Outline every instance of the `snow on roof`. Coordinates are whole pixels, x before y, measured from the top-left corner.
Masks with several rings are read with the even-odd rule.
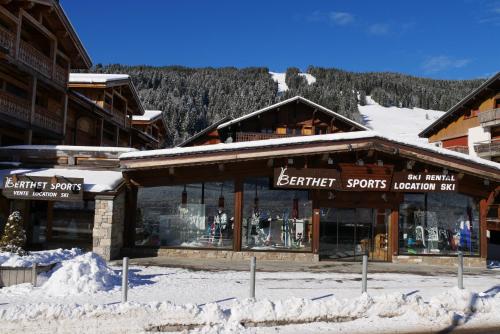
[[[161,116],[162,112],[161,110],[145,110],[144,115],[134,115],[132,116],[132,120],[141,121],[150,121],[154,120],[160,116]]]
[[[229,121],[218,126],[217,129],[225,128],[226,127],[257,115],[272,109],[276,108],[294,101],[299,100],[313,107],[321,110],[335,117],[353,125],[361,129],[365,130],[369,130],[369,128],[335,112],[327,108],[313,102],[301,96],[296,96],[289,99],[280,102],[275,104],[242,116],[238,118]]]
[[[427,139],[418,137],[418,133],[428,126],[434,121],[443,115],[444,111],[431,110],[416,108],[411,108],[385,107],[380,105],[368,96],[366,96],[366,105],[362,106],[358,104],[358,108],[363,118],[364,124],[370,128],[381,133],[389,133],[395,137],[406,139],[418,140],[427,144]]]
[[[117,153],[132,152],[137,151],[137,149],[125,147],[113,147],[91,146],[82,146],[60,145],[14,145],[12,146],[6,146],[0,147],[0,150],[43,150],[66,151],[78,151],[101,152]]]
[[[123,181],[122,173],[118,171],[103,171],[93,170],[71,169],[56,168],[36,169],[31,169],[21,168],[19,169],[0,169],[0,188],[3,188],[3,182],[4,176],[17,174],[18,175],[51,177],[56,176],[71,178],[84,178],[84,183],[83,187],[85,192],[100,193],[98,192],[114,191]]]
[[[380,134],[374,131],[356,131],[352,132],[330,134],[303,136],[289,137],[274,139],[251,141],[232,143],[224,143],[209,145],[186,147],[177,147],[166,149],[144,151],[125,153],[120,156],[120,160],[124,159],[128,159],[165,156],[173,156],[224,151],[229,151],[243,149],[262,148],[294,144],[322,142],[332,142],[345,140],[364,139],[378,139],[387,140],[396,143],[406,145],[433,152],[486,166],[500,170],[500,163],[495,162],[442,148],[427,143],[423,143],[416,140],[397,138]]]
[[[126,80],[130,78],[130,76],[126,74],[115,74],[93,73],[70,73],[69,78],[69,83],[105,83],[113,81],[122,80]]]

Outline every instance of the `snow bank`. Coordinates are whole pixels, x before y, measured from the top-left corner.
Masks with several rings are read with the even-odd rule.
[[[92,304],[72,305],[50,304],[45,303],[20,305],[0,310],[0,321],[14,321],[25,320],[37,322],[51,320],[114,319],[120,321],[130,321],[146,323],[151,327],[158,326],[198,326],[197,332],[206,333],[221,330],[237,330],[242,324],[246,327],[251,326],[278,326],[286,324],[297,324],[322,321],[336,323],[367,319],[392,319],[403,324],[407,321],[411,321],[411,325],[427,326],[431,323],[438,326],[450,326],[459,317],[465,318],[475,312],[493,316],[500,305],[500,298],[493,295],[476,294],[469,291],[454,288],[436,296],[427,304],[419,295],[392,294],[373,297],[367,294],[354,298],[340,300],[334,297],[321,300],[314,300],[295,298],[278,301],[246,299],[235,301],[226,310],[218,304],[211,303],[204,306],[197,306],[192,304],[176,305],[169,302],[147,303],[130,303],[98,305]]]
[[[72,259],[82,254],[81,250],[77,248],[69,249],[61,249],[41,251],[31,252],[27,255],[21,256],[7,252],[0,252],[0,266],[23,267],[31,267],[35,263],[39,265],[47,265],[63,261]]]
[[[120,276],[107,266],[106,262],[100,257],[94,253],[90,252],[63,262],[54,269],[46,282],[41,288],[50,295],[61,296],[73,294],[89,294],[101,291],[109,291],[114,289],[120,285]]]

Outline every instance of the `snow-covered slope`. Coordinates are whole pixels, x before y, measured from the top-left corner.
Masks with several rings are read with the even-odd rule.
[[[368,127],[382,134],[390,135],[393,137],[411,141],[416,140],[422,142],[427,142],[427,139],[417,137],[419,133],[441,116],[445,112],[434,110],[429,110],[418,108],[413,108],[383,107],[367,96],[366,99],[367,104],[364,106],[358,105],[358,108],[363,118],[363,124]]]
[[[278,93],[281,93],[286,91],[289,89],[286,83],[286,73],[270,72],[269,72],[271,75],[274,81],[278,83]],[[299,73],[300,76],[304,77],[309,85],[313,84],[316,82],[316,78],[310,74],[308,73]]]

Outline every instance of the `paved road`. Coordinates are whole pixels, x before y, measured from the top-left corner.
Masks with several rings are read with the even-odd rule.
[[[249,260],[204,259],[176,257],[164,257],[135,258],[130,260],[131,265],[154,266],[160,266],[182,268],[193,270],[214,271],[222,271],[226,270],[241,271],[245,271],[249,270]],[[259,260],[257,264],[258,271],[277,272],[298,272],[296,271],[319,272],[357,273],[361,272],[361,263],[357,262],[324,261],[320,262],[300,262]],[[430,276],[445,274],[453,274],[457,271],[456,267],[448,266],[435,266],[419,264],[399,264],[379,262],[369,262],[369,272],[374,273],[409,273]],[[491,274],[498,274],[496,272],[483,268],[470,267],[472,268],[464,268],[464,274],[484,275]],[[115,261],[115,263],[120,265],[121,261]]]

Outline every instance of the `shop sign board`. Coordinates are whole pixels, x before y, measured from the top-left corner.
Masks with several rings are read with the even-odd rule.
[[[316,189],[346,191],[382,191],[405,192],[456,192],[458,188],[458,182],[457,175],[453,174],[427,173],[392,172],[392,166],[384,168],[361,167],[343,168],[341,172],[333,169],[323,169],[307,168],[299,169],[288,167],[275,168],[274,173],[274,186],[277,188],[300,189]]]
[[[391,165],[380,166],[376,165],[370,165],[362,166],[350,164],[340,164],[341,170],[342,187],[344,191],[389,191],[391,184],[393,166]]]
[[[83,186],[84,178],[49,177],[18,175],[10,175],[4,177],[2,195],[10,199],[29,200],[64,201],[79,201],[83,200]]]
[[[424,173],[395,172],[393,178],[392,188],[391,190],[395,192],[456,192],[458,187],[458,180],[455,174]]]
[[[337,170],[329,169],[307,169],[309,168],[299,169],[286,167],[274,168],[274,186],[277,188],[300,189],[312,189],[335,190],[341,190],[340,174]]]

